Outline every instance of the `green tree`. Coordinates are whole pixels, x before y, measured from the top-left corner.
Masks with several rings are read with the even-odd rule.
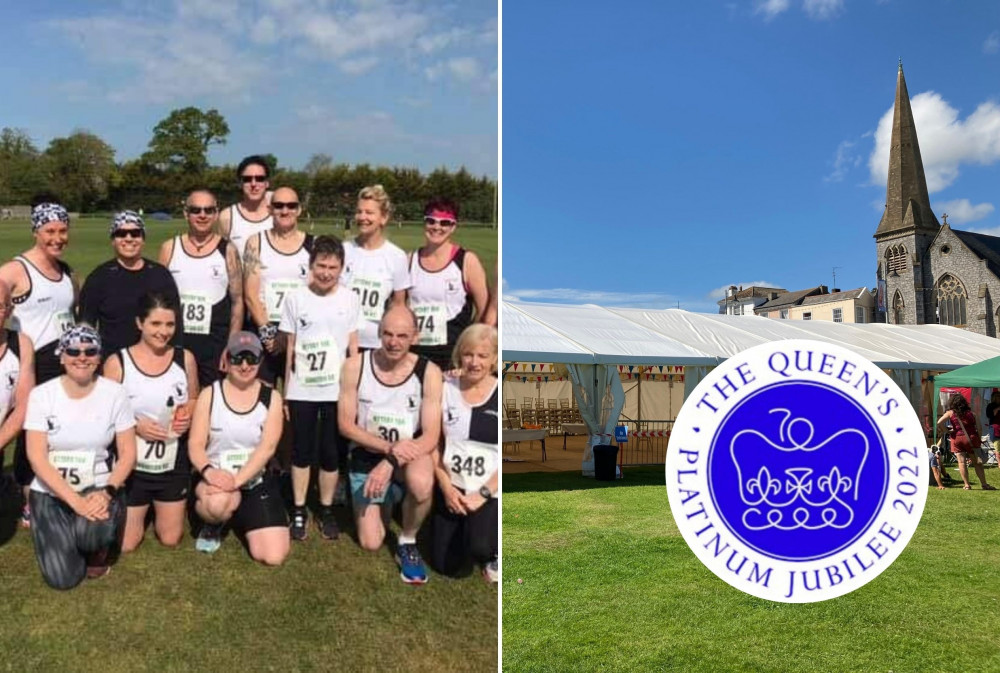
[[[329,169],[333,164],[332,158],[329,154],[321,153],[317,153],[312,155],[305,165],[303,170],[311,177],[315,176],[320,170]]]
[[[26,131],[20,129],[4,128],[0,130],[0,205],[28,204],[32,195],[47,188],[47,180],[43,163],[40,158],[40,154]]]
[[[115,150],[99,137],[85,130],[78,130],[65,138],[56,138],[51,141],[45,153],[50,188],[57,193],[70,210],[89,212],[106,201],[117,169],[114,159]]]
[[[164,170],[179,170],[190,173],[200,173],[208,166],[207,155],[209,148],[213,145],[224,145],[230,132],[229,126],[222,115],[215,109],[203,111],[193,106],[174,110],[154,127],[153,136],[149,143],[149,151],[143,155],[143,160]]]

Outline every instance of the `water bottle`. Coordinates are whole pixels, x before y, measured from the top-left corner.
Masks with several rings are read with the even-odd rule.
[[[172,427],[176,408],[174,400],[172,396],[169,396],[165,407],[160,413],[157,419],[157,423],[167,431],[168,438],[174,438],[177,436]]]

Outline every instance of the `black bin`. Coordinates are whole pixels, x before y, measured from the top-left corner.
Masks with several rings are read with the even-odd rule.
[[[595,475],[595,480],[606,481],[614,481],[616,478],[616,467],[618,447],[613,445],[597,445],[593,447]]]

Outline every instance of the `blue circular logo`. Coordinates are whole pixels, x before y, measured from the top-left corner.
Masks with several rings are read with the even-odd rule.
[[[738,539],[762,554],[777,559],[801,561],[825,557],[846,548],[868,529],[885,500],[888,459],[884,442],[871,416],[854,399],[823,383],[797,381],[775,384],[759,389],[736,405],[720,423],[709,449],[708,464],[712,500],[723,522]]]

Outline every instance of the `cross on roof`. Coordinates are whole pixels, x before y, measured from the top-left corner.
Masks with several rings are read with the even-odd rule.
[[[943,221],[946,226],[948,224],[947,217],[948,219],[948,215],[947,213],[943,213],[942,216]]]

